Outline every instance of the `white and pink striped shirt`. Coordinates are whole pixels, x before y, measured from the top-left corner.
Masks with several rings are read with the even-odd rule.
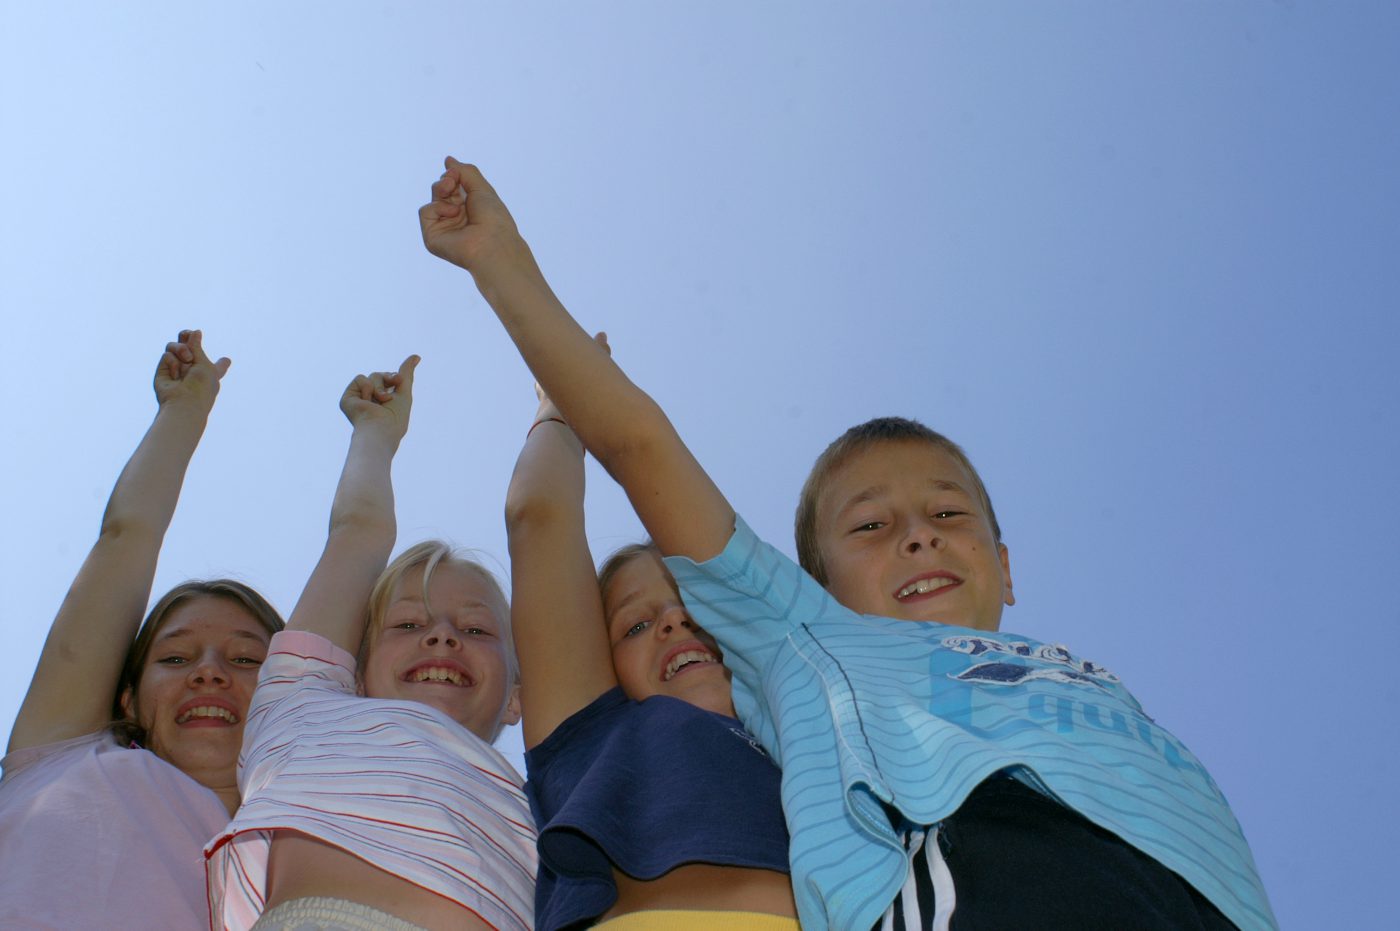
[[[243,803],[230,825],[206,847],[211,921],[213,928],[248,929],[264,909],[271,831],[291,829],[346,850],[370,864],[463,905],[502,931],[532,928],[536,833],[518,773],[494,748],[434,708],[411,701],[364,698],[356,694],[354,658],[322,637],[299,630],[275,634],[249,712],[238,772]]]

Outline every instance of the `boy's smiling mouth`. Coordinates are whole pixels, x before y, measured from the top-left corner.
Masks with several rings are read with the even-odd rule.
[[[720,661],[718,656],[698,641],[693,640],[681,644],[667,653],[663,661],[661,672],[661,681],[667,682],[683,671],[704,666],[717,665]]]
[[[939,571],[923,575],[909,581],[895,593],[894,597],[901,602],[915,599],[921,596],[935,596],[961,584],[962,580],[951,573]]]
[[[475,683],[465,668],[452,660],[436,659],[417,664],[401,676],[402,681],[413,683],[423,683],[440,684],[455,687],[472,687]]]

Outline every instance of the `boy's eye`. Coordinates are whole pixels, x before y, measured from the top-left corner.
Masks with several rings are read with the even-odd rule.
[[[477,636],[489,636],[492,632],[484,628],[473,624],[462,629],[462,633]]]
[[[240,665],[254,666],[258,666],[262,664],[263,660],[259,658],[250,656],[248,657],[236,657],[230,660],[232,663]]]
[[[860,524],[853,528],[853,532],[857,533],[874,531],[882,528],[885,524],[880,521],[868,521]]]
[[[624,638],[631,637],[641,633],[650,625],[650,620],[643,620],[636,623],[627,629],[624,634]]]
[[[168,665],[181,665],[188,661],[184,657],[178,656],[168,656],[157,659],[155,662],[159,664]]]
[[[951,518],[951,517],[962,516],[965,512],[954,510],[940,510],[942,511],[935,512],[933,516],[938,519]]]
[[[421,626],[417,621],[402,621],[393,625],[393,629],[414,630]]]

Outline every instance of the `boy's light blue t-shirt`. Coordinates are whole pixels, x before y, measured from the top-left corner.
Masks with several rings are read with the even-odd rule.
[[[1177,739],[1151,720],[1114,674],[1059,647],[1007,633],[859,615],[842,606],[785,555],[758,539],[740,518],[722,555],[699,565],[681,556],[666,559],[697,622],[716,637],[734,674],[734,698],[739,717],[783,767],[783,802],[792,837],[791,862],[793,884],[803,928],[869,928],[879,920],[905,880],[908,864],[887,805],[914,825],[933,825],[956,810],[972,789],[991,774],[1005,768],[1131,843],[1186,879],[1242,929],[1277,928],[1251,854],[1225,799],[1203,766]]]

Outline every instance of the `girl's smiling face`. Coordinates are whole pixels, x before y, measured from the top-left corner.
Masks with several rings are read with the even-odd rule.
[[[121,697],[122,709],[146,731],[146,748],[191,776],[234,769],[240,749],[245,718],[261,664],[266,657],[270,634],[248,609],[232,598],[199,594],[182,601],[169,610],[148,651],[138,685]]]
[[[366,696],[412,700],[433,706],[488,742],[494,740],[502,726],[519,720],[518,688],[510,661],[509,629],[505,620],[509,607],[480,573],[465,565],[443,559],[431,573],[424,600],[423,566],[415,566],[404,573],[394,590],[379,628],[370,632],[371,642],[361,673]]]
[[[618,681],[629,698],[639,700],[655,695],[668,695],[717,713],[734,716],[729,671],[721,664],[722,654],[713,639],[693,622],[684,607],[674,581],[659,559],[652,552],[642,552],[627,561],[610,577],[603,595],[614,666]]]

